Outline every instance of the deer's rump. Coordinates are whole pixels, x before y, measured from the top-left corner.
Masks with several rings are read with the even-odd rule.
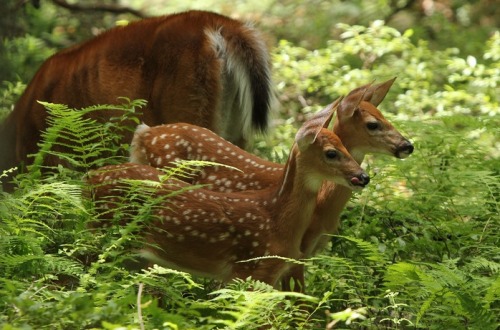
[[[253,129],[264,130],[267,126],[268,114],[273,98],[268,52],[258,31],[243,23],[214,13],[199,11],[192,11],[178,14],[146,19],[125,26],[112,29],[86,42],[61,51],[46,60],[31,81],[12,112],[0,127],[0,172],[24,162],[29,163],[27,155],[37,152],[41,133],[46,127],[47,112],[37,101],[66,104],[74,109],[99,104],[116,104],[120,102],[119,97],[147,100],[147,106],[142,111],[141,119],[149,126],[182,121],[209,128],[234,143],[242,145]],[[47,159],[47,165],[57,164],[58,159]],[[103,116],[102,121],[116,114],[110,112],[109,117]]]

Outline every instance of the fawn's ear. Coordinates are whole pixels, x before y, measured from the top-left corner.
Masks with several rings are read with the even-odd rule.
[[[313,128],[313,127],[322,128],[327,128],[329,125],[340,103],[344,96],[341,96],[332,103],[328,105],[321,110],[316,113],[307,120],[303,125],[303,127],[306,126]]]
[[[364,97],[363,96],[363,100],[369,102],[375,106],[376,107],[382,102],[391,87],[396,79],[396,77],[393,78],[379,84],[373,85],[369,87]]]
[[[313,144],[317,136],[323,128],[324,127],[320,126],[315,129],[303,129],[305,130],[300,129],[297,133],[295,140],[295,142],[297,145],[300,151],[304,151],[305,150],[312,144]]]
[[[343,121],[343,120],[351,118],[358,107],[361,101],[363,101],[365,96],[367,92],[371,86],[371,84],[368,84],[357,88],[351,91],[340,103],[338,107],[338,117],[339,121]]]
[[[324,108],[315,114],[304,123],[299,130],[296,135],[295,141],[299,147],[300,150],[302,150],[315,141],[317,136],[322,129],[328,127],[339,104],[343,97],[339,97],[336,101],[329,105]]]

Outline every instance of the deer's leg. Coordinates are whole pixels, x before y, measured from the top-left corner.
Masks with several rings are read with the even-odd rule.
[[[281,279],[281,286],[283,291],[305,292],[304,266],[305,265],[293,265],[289,270]],[[291,283],[292,279],[294,282],[293,289]]]
[[[233,278],[238,278],[245,279],[250,277],[254,280],[260,281],[268,284],[276,288],[277,288],[278,281],[281,276],[285,270],[286,266],[285,261],[277,259],[268,259],[266,260],[262,260],[254,261],[247,263],[241,263],[239,267],[237,267],[233,273]]]

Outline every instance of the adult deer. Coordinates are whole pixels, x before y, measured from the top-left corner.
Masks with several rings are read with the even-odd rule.
[[[300,250],[301,240],[314,212],[318,192],[324,180],[332,181],[352,189],[362,188],[369,182],[369,178],[354,159],[349,154],[335,134],[324,127],[332,118],[332,107],[328,107],[306,122],[298,131],[287,162],[275,186],[259,190],[250,190],[243,192],[225,193],[202,189],[188,191],[175,195],[179,189],[186,190],[191,186],[184,182],[169,179],[153,192],[155,197],[165,197],[164,201],[152,211],[153,222],[142,231],[149,244],[158,248],[144,248],[144,255],[158,263],[193,273],[226,281],[236,278],[252,278],[274,285],[287,269],[287,262],[281,258],[299,258],[302,254]],[[146,165],[130,164],[112,165],[89,173],[88,181],[93,188],[93,196],[96,201],[109,201],[112,213],[116,196],[122,185],[120,179],[158,179],[159,173],[155,168]],[[192,132],[200,142],[204,140],[200,133]],[[253,258],[266,257],[270,257],[244,262]]]
[[[46,127],[47,111],[37,101],[65,104],[73,108],[80,108],[97,104],[116,104],[121,96],[131,99],[145,99],[148,103],[141,116],[142,121],[150,125],[178,122],[188,122],[211,129],[230,141],[242,146],[253,129],[265,130],[268,123],[268,114],[274,100],[268,52],[260,33],[248,24],[214,13],[201,11],[189,11],[182,13],[145,19],[112,29],[86,42],[61,51],[46,60],[31,81],[8,117],[0,128],[0,172],[23,163],[29,163],[28,155],[37,152],[41,133]],[[114,111],[99,113],[100,120],[105,121],[118,114]],[[48,156],[46,165],[57,165],[61,160]],[[131,134],[125,140],[130,141]]]
[[[153,127],[139,126],[134,135],[131,150],[131,161],[156,166],[165,166],[175,159],[209,160],[233,166],[242,171],[221,167],[205,167],[200,175],[191,178],[191,183],[211,183],[211,190],[224,191],[239,191],[249,189],[257,189],[276,185],[283,169],[282,165],[263,160],[236,147],[207,130],[187,125],[175,124]],[[395,79],[391,79],[380,84],[363,86],[351,91],[339,106],[333,130],[339,137],[358,163],[362,162],[367,152],[380,153],[392,155],[398,158],[405,158],[413,152],[413,145],[394,128],[376,107],[382,102]],[[304,253],[303,257],[310,257],[325,247],[328,241],[328,234],[335,234],[339,225],[340,214],[351,196],[351,190],[329,182],[325,182],[318,195],[317,205],[313,219],[303,238],[301,249]],[[303,269],[299,265],[293,268],[292,276],[298,283],[298,287],[304,287]],[[283,279],[283,288],[289,288],[290,275]],[[203,140],[193,139],[193,131],[202,136]]]

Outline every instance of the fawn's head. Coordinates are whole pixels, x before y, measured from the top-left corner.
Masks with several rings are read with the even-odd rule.
[[[339,184],[346,186],[352,189],[361,189],[369,183],[369,177],[352,157],[342,143],[340,139],[337,135],[327,128],[341,99],[339,99],[330,106],[317,113],[310,119],[304,123],[297,133],[295,141],[299,156],[297,160],[297,164],[304,172],[308,174],[308,184],[316,188],[320,186],[324,180],[332,181]]]
[[[346,147],[355,157],[362,156],[367,153],[380,153],[392,155],[398,158],[406,158],[412,153],[414,148],[410,141],[404,137],[399,132],[383,115],[377,108],[384,98],[395,80],[394,78],[385,82],[374,85],[369,84],[355,89],[348,94],[338,106],[337,120],[334,127],[334,132],[339,136]]]

